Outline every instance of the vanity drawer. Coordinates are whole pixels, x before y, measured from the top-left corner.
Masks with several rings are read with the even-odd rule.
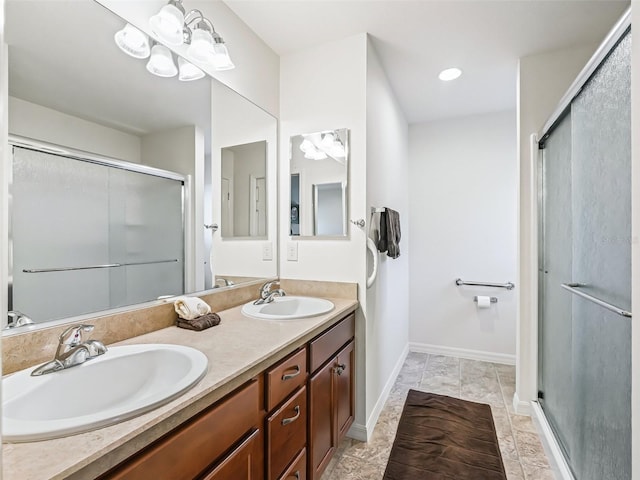
[[[310,342],[310,371],[313,373],[334,355],[337,351],[354,337],[355,331],[355,313],[354,312],[335,325],[325,333]]]
[[[306,382],[307,376],[307,349],[303,348],[288,357],[275,366],[268,370],[265,375],[266,382],[267,402],[267,411],[271,411],[295,390]]]
[[[293,462],[289,467],[278,480],[306,480],[306,448],[301,451]]]
[[[260,382],[255,379],[228,396],[194,419],[181,426],[107,474],[102,478],[124,480],[145,480],[154,479],[191,480],[200,474],[248,432],[254,428],[260,426],[261,410],[261,401]]]
[[[272,414],[266,421],[267,461],[267,480],[277,480],[286,468],[306,444],[307,428],[307,392],[304,385],[300,390],[279,409]]]

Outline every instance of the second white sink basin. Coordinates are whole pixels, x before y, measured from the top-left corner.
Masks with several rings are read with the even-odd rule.
[[[273,302],[257,305],[252,302],[245,304],[242,309],[242,313],[248,316],[261,319],[276,320],[286,320],[304,318],[324,314],[329,312],[334,309],[334,305],[331,301],[321,298],[297,296],[286,296],[282,297],[276,297]]]
[[[2,379],[2,437],[4,441],[21,442],[44,440],[84,432],[120,422],[151,410],[176,398],[195,385],[206,374],[208,359],[203,353],[193,348],[175,345],[152,344],[110,347],[106,353],[78,366],[45,375],[34,377],[30,375],[33,368],[26,369]]]

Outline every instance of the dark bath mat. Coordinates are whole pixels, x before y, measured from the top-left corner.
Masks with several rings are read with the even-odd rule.
[[[493,420],[490,406],[436,394],[409,390],[383,480],[507,480]]]

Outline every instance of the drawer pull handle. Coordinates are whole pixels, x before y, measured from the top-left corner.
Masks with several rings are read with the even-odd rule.
[[[342,374],[346,368],[346,365],[344,364],[339,364],[334,370],[338,375],[342,375]]]
[[[295,406],[294,409],[296,413],[295,416],[289,418],[285,418],[281,421],[281,425],[287,425],[293,422],[299,418],[300,414],[300,406]]]
[[[282,376],[282,381],[285,381],[293,378],[297,376],[301,373],[301,369],[300,368],[297,364],[296,366],[292,368],[295,368],[295,372],[294,373],[284,374]]]
[[[297,471],[293,474],[293,477],[297,480],[301,479],[300,478],[300,473],[301,472]]]

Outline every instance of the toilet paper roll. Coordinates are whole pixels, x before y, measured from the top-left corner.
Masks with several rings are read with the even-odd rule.
[[[482,309],[483,308],[489,308],[491,305],[491,297],[487,296],[477,296],[477,307]]]

